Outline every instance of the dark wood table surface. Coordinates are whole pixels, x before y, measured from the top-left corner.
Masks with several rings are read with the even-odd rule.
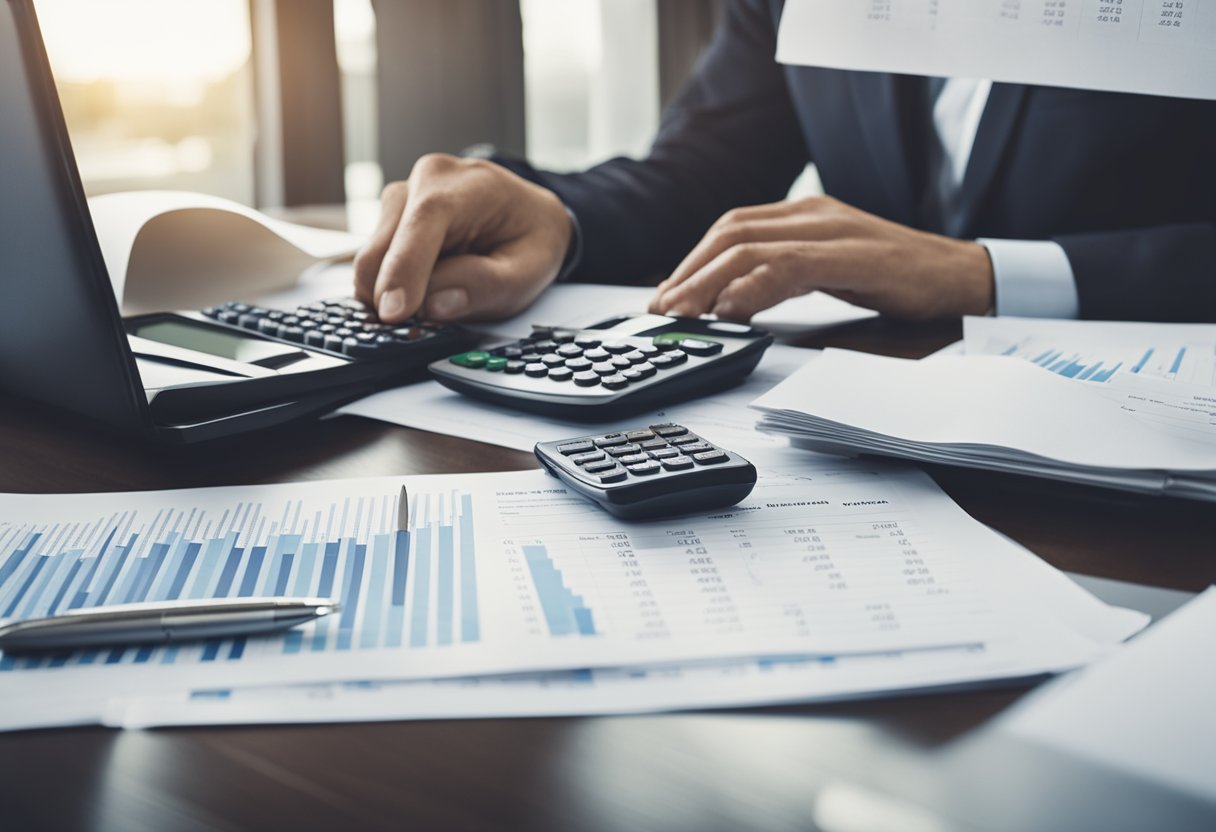
[[[189,729],[121,732],[98,728],[33,731],[0,735],[0,829],[190,830],[195,829],[560,829],[621,830],[812,829],[812,798],[823,784],[882,766],[888,758],[927,753],[971,732],[1025,693],[1025,684],[987,690],[915,696],[846,704],[623,718],[497,720]],[[536,466],[529,454],[349,417],[304,423],[203,448],[169,449],[135,445],[37,406],[0,399],[0,492],[108,491],[264,483],[340,477],[527,469]],[[975,471],[932,469],[933,476],[966,510],[1062,569],[1177,589],[1199,591],[1216,578],[1216,513],[1208,504],[1128,495]],[[905,356],[921,356],[959,337],[957,325],[918,327],[870,321],[831,329],[800,343],[806,346],[837,346]]]

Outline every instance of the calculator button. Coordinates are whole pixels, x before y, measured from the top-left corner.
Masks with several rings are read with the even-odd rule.
[[[314,329],[305,333],[304,339],[304,343],[310,346],[319,347],[323,347],[326,335],[318,329]]]
[[[646,459],[645,461],[626,466],[630,472],[636,475],[649,475],[654,474],[661,470],[660,463],[653,460]]]
[[[577,454],[571,457],[571,461],[580,466],[596,462],[603,462],[608,460],[604,452],[596,450]]]
[[[545,364],[536,362],[526,364],[524,371],[527,376],[537,378],[542,378],[547,376],[549,368]]]
[[[663,468],[670,471],[685,470],[693,467],[694,463],[689,457],[681,455],[677,455],[661,459],[661,464]]]
[[[637,444],[631,443],[624,443],[606,447],[607,453],[615,457],[619,457],[633,455],[639,453],[641,449]]]
[[[571,344],[575,338],[575,333],[568,330],[556,330],[551,336],[552,340],[560,345]]]
[[[589,349],[584,352],[584,357],[594,362],[598,362],[607,361],[611,355],[608,351],[600,347]]]
[[[676,349],[676,344],[670,340],[663,339],[663,336],[656,336],[652,344],[653,347],[660,351],[664,352]]]
[[[524,353],[520,356],[520,360],[522,360],[526,363],[532,363],[539,362],[542,356],[540,353],[530,351]]]
[[[649,456],[654,459],[661,460],[671,459],[680,455],[679,451],[670,447],[649,451]]]
[[[547,353],[542,356],[541,361],[544,364],[549,367],[556,367],[563,366],[566,359],[555,353]]]
[[[519,360],[508,360],[504,367],[504,373],[511,375],[522,374],[526,366],[524,362]]]
[[[325,349],[335,352],[342,352],[343,338],[335,333],[330,333],[325,335],[324,344]]]
[[[693,454],[692,459],[699,464],[719,464],[727,461],[728,457],[726,453],[716,449],[699,453]]]
[[[601,382],[602,386],[611,390],[617,390],[622,389],[628,386],[629,382],[623,375],[617,374],[602,377]]]
[[[599,473],[613,469],[617,467],[615,460],[604,460],[586,464],[583,470],[592,473]]]
[[[609,361],[618,371],[620,370],[629,369],[632,365],[627,359],[622,356],[615,356]]]
[[[567,358],[572,358],[581,356],[583,352],[582,348],[572,343],[563,343],[554,351],[560,356]]]
[[[655,438],[655,436],[651,430],[638,430],[625,433],[629,442],[643,442]]]
[[[353,336],[355,334],[353,329],[347,328],[337,328],[333,333],[339,337],[344,338]]]
[[[579,440],[558,444],[555,449],[561,454],[566,455],[584,454],[595,451],[595,444],[590,440]]]
[[[682,436],[689,432],[685,427],[671,423],[663,423],[665,424],[652,425],[651,430],[656,434],[663,437]]]
[[[374,348],[369,345],[365,345],[352,336],[343,339],[341,351],[346,355],[353,357],[358,357],[367,355],[374,351]]]
[[[556,349],[557,345],[553,340],[546,338],[546,339],[538,341],[532,344],[532,349],[542,354],[548,353]]]
[[[506,358],[498,356],[491,356],[486,360],[485,367],[490,372],[501,371],[505,369],[508,362]]]
[[[548,376],[550,380],[561,382],[569,381],[574,375],[573,371],[565,367],[554,367],[549,370]]]
[[[277,335],[279,328],[279,324],[277,319],[273,319],[268,316],[259,320],[257,327],[259,332],[270,335]]]
[[[248,329],[257,330],[261,316],[249,313],[238,316],[237,325],[243,328]]]
[[[688,353],[678,349],[669,351],[664,356],[674,364],[680,364],[686,362],[688,359]]]
[[[626,360],[632,365],[640,364],[647,361],[647,357],[641,352],[637,350],[631,350],[630,352],[624,353],[621,357]]]
[[[584,387],[589,387],[599,385],[599,376],[595,373],[591,371],[584,371],[575,374],[573,379],[576,385]]]
[[[591,369],[593,363],[585,358],[579,357],[577,358],[572,358],[565,361],[565,366],[575,372],[579,372]]]
[[[651,462],[650,457],[643,453],[637,453],[624,456],[617,457],[617,462],[626,466],[633,470],[633,466],[637,465],[641,463]]]
[[[611,376],[617,374],[617,368],[608,362],[600,362],[592,365],[591,371],[600,376]]]
[[[576,337],[573,342],[573,343],[583,349],[593,349],[599,347],[601,343],[600,340],[590,337]]]
[[[280,328],[279,337],[285,340],[296,342],[303,342],[305,331],[298,326],[284,326]]]
[[[398,339],[408,341],[418,340],[425,337],[427,333],[423,330],[417,327],[402,327],[391,330],[391,334]]]
[[[645,380],[643,374],[633,369],[621,371],[620,375],[628,381],[633,382]]]
[[[240,314],[232,310],[221,310],[217,316],[218,320],[224,323],[236,325],[239,322]]]
[[[375,336],[375,343],[382,348],[397,347],[400,343],[390,336],[384,334]]]
[[[613,355],[623,354],[633,350],[633,346],[625,342],[616,341],[602,344],[602,349]]]
[[[486,362],[490,357],[487,353],[479,351],[473,351],[455,355],[450,357],[449,361],[454,364],[472,369],[479,369],[485,366]],[[334,334],[340,334],[340,330]]]
[[[647,361],[633,367],[630,372],[635,372],[639,374],[642,379],[650,378],[656,374],[657,370],[654,365]]]
[[[649,362],[653,367],[660,370],[675,366],[678,362],[674,360],[667,354],[661,354],[651,358]]]
[[[694,443],[698,443],[702,441],[696,436],[690,434],[689,435],[685,429],[685,435],[683,435],[672,437],[667,437],[670,445],[677,446],[682,446]]]
[[[660,349],[652,344],[644,344],[636,347],[636,351],[640,353],[645,357],[649,358],[660,353]]]
[[[627,476],[625,469],[618,467],[607,471],[599,475],[599,480],[601,484],[606,484],[623,481]]]
[[[524,352],[518,347],[511,346],[502,348],[499,351],[502,356],[510,360],[520,359]]]
[[[715,450],[715,447],[704,441],[682,444],[680,447],[682,453],[693,455],[710,450]]]
[[[666,441],[662,439],[656,438],[639,443],[641,448],[648,451],[655,450],[667,447]]]
[[[622,433],[610,433],[594,439],[594,443],[597,447],[604,448],[623,445],[627,443],[627,437]]]

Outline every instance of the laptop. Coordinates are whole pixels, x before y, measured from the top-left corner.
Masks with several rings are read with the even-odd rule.
[[[351,312],[349,299],[317,314],[318,319],[335,311],[356,317],[370,333],[350,342],[359,356],[345,355],[340,346],[318,346],[262,334],[275,323],[240,327],[225,310],[170,312],[123,319],[98,243],[31,0],[0,0],[0,243],[0,392],[67,410],[125,433],[167,443],[191,443],[269,427],[327,411],[384,386],[424,375],[427,363],[468,347],[470,338],[456,327],[410,327],[372,332],[380,324],[363,312]]]

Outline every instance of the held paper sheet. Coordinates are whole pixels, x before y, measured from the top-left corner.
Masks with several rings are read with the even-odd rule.
[[[1216,100],[1216,0],[787,0],[780,25],[776,58],[780,63],[934,76],[985,78],[995,81]]]

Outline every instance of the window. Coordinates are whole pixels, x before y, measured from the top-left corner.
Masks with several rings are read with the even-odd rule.
[[[36,6],[85,189],[90,195],[128,189],[164,188],[203,191],[251,204],[253,197],[253,141],[255,136],[248,0],[36,0]]]

